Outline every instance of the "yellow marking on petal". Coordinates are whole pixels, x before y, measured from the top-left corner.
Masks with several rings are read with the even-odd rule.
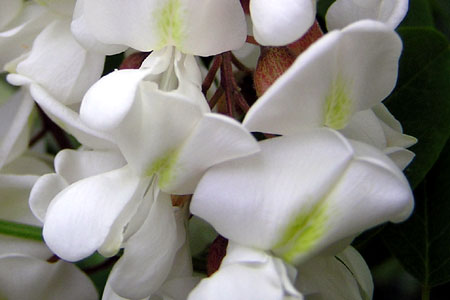
[[[161,8],[155,11],[154,16],[157,21],[156,22],[159,34],[161,38],[160,44],[158,48],[162,48],[169,45],[180,47],[184,36],[183,26],[183,22],[185,11],[184,11],[180,0],[168,0],[166,4]]]
[[[325,111],[325,118],[324,125],[330,128],[338,130],[344,128],[347,124],[351,116],[353,107],[352,106],[352,100],[349,95],[348,88],[346,84],[342,78],[338,77],[332,84],[331,88],[328,95],[326,96]]]
[[[154,174],[158,174],[158,186],[163,187],[169,183],[174,177],[174,166],[177,161],[178,157],[178,149],[169,151],[164,155],[156,159],[152,164],[146,173],[147,176],[151,176]]]
[[[326,203],[319,202],[308,211],[300,213],[292,220],[290,222],[285,230],[280,242],[277,243],[273,250],[284,259],[288,262],[292,263],[300,256],[313,248],[324,234],[326,230],[328,219],[329,219],[328,210]]]

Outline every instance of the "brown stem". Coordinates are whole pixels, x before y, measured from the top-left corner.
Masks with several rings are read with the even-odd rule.
[[[218,102],[224,93],[224,89],[221,87],[219,87],[211,98],[208,103],[209,103],[209,107],[212,109]]]
[[[222,61],[222,56],[217,54],[214,58],[210,68],[202,84],[202,93],[206,96],[207,91],[208,91],[212,84],[215,78],[217,72],[221,65]]]
[[[60,258],[56,255],[54,255],[52,256],[46,260],[46,261],[50,263],[54,263],[60,260]]]
[[[233,77],[232,69],[231,56],[231,52],[226,52],[222,54],[223,60],[222,59],[221,76],[221,84],[225,91],[226,100],[227,114],[231,117],[233,117],[233,108],[234,104],[233,89],[234,88],[231,81]]]

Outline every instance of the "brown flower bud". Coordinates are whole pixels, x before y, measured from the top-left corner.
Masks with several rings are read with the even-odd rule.
[[[136,52],[126,57],[119,67],[119,69],[139,69],[142,63],[147,57],[150,53],[151,52]]]
[[[307,33],[298,40],[286,46],[278,47],[261,47],[261,52],[254,75],[254,85],[258,96],[261,96],[273,83],[280,76],[290,67],[297,57],[313,43],[320,38],[323,34],[317,21],[316,20]]]
[[[264,45],[261,49],[261,54],[258,61],[254,75],[254,85],[258,96],[260,96],[272,85],[274,81],[284,73],[291,65],[295,60],[296,56],[291,53],[287,47],[264,47]]]
[[[295,56],[301,55],[300,54],[304,51],[313,43],[321,37],[323,36],[323,33],[317,21],[314,22],[314,23],[304,35],[298,40],[286,46]]]
[[[228,240],[220,235],[213,241],[213,242],[210,247],[209,250],[207,258],[207,275],[210,276],[218,270],[220,266],[222,261],[226,254],[227,244],[228,246]]]

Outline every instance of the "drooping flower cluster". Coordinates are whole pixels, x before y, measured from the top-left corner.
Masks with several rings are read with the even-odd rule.
[[[350,242],[361,232],[388,221],[397,222],[407,219],[413,208],[412,192],[402,172],[415,155],[406,149],[417,141],[403,132],[400,124],[382,103],[395,87],[402,42],[394,30],[406,14],[408,1],[338,0],[328,9],[327,28],[321,28],[315,19],[316,0],[250,1],[168,0],[77,0],[30,1],[14,0],[2,4],[0,14],[0,61],[10,83],[21,87],[19,93],[0,107],[1,123],[0,174],[2,219],[37,226],[42,223],[44,241],[57,258],[75,263],[97,252],[106,257],[116,257],[103,293],[103,299],[169,299],[173,300],[234,299],[371,299],[373,288],[369,268]],[[206,278],[194,275],[187,231],[192,215],[203,219],[227,240],[226,257],[215,257],[220,267]],[[32,262],[48,276],[48,287],[62,289],[63,282],[80,293],[70,292],[78,299],[96,298],[91,283],[69,264],[56,281],[46,261]],[[28,136],[33,112],[38,110],[44,131],[52,132],[61,149],[53,159],[54,171],[42,162],[42,146]],[[123,52],[127,56],[119,69],[101,76],[106,58]],[[0,270],[0,295],[20,295]],[[0,256],[0,264],[13,265],[20,271],[24,263],[14,255]],[[43,279],[31,272],[23,283],[31,290]],[[68,149],[67,138],[60,129],[78,139],[79,149]],[[20,259],[41,259],[46,256],[25,253]],[[68,298],[63,293],[55,292],[54,299]],[[12,250],[21,242],[9,240]],[[243,58],[243,47],[251,48]]]

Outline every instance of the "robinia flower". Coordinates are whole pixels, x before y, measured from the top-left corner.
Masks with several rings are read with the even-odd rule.
[[[337,243],[347,245],[355,235],[369,228],[390,220],[396,222],[401,221],[408,217],[413,207],[413,198],[407,180],[398,168],[383,154],[371,146],[355,141],[349,141],[335,131],[328,129],[315,129],[288,136],[274,138],[260,142],[261,152],[254,155],[220,164],[209,169],[200,182],[194,194],[191,205],[192,213],[206,220],[223,236],[240,244],[259,249],[271,251],[288,262],[297,264],[303,262],[313,255]]]
[[[327,127],[339,130],[347,136],[370,144],[391,155],[402,169],[407,166],[415,155],[404,148],[414,144],[417,139],[403,134],[400,125],[380,102],[392,92],[396,82],[398,69],[398,62],[402,47],[401,40],[393,30],[380,22],[367,20],[353,23],[341,31],[332,31],[318,40],[299,56],[290,68],[275,81],[250,109],[243,122],[248,130],[287,135],[294,134],[307,128]],[[377,107],[379,117],[371,109]]]
[[[177,227],[169,194],[192,194],[202,174],[211,166],[232,159],[255,153],[259,150],[258,144],[243,126],[231,118],[211,113],[199,88],[200,74],[193,56],[181,54],[166,55],[166,51],[177,51],[170,46],[154,53],[144,62],[145,66],[139,70],[120,70],[103,77],[86,94],[81,107],[81,119],[94,129],[112,137],[119,150],[118,157],[124,156],[125,165],[112,164],[102,172],[88,173],[82,172],[69,182],[49,187],[43,178],[33,189],[30,201],[37,210],[43,211],[44,227],[43,235],[50,248],[62,258],[73,261],[86,257],[97,250],[105,256],[115,255],[120,248],[124,248],[124,254],[114,268],[109,280],[113,291],[123,297],[135,299],[145,298],[157,291],[167,278],[172,267],[175,255],[185,240],[184,228]],[[74,170],[62,177],[74,176]],[[60,162],[56,156],[56,171]]]

